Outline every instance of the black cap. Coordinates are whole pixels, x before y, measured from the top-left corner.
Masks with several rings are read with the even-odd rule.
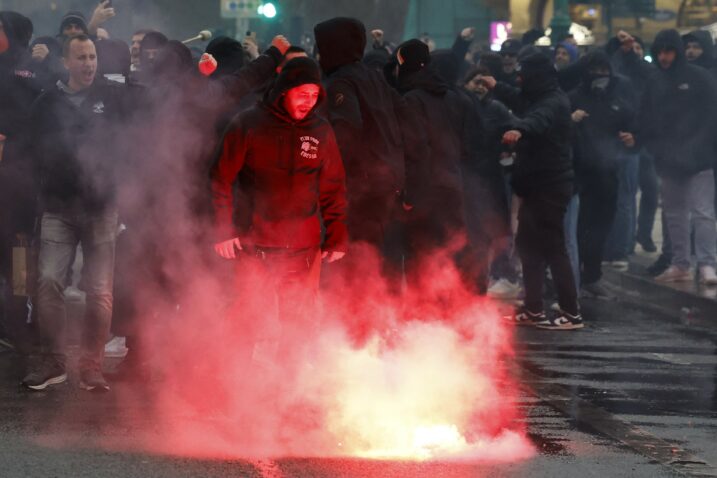
[[[417,39],[413,39],[405,42],[399,46],[396,52],[399,64],[399,68],[402,73],[410,73],[418,71],[430,63],[431,58],[428,45],[422,41]]]
[[[278,76],[270,93],[268,98],[270,103],[275,103],[284,93],[293,88],[306,84],[314,84],[321,87],[321,71],[319,66],[315,60],[307,57],[298,57],[291,60],[284,65],[281,72]]]
[[[81,12],[75,11],[70,11],[63,16],[60,26],[60,33],[61,35],[67,25],[74,24],[78,25],[86,35],[88,32],[87,20]]]
[[[503,55],[508,54],[512,55],[517,56],[523,46],[520,40],[514,39],[505,40],[501,46],[500,54]]]

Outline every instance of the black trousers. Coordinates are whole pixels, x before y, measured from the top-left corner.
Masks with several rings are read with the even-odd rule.
[[[568,204],[573,194],[573,183],[546,186],[522,197],[516,241],[516,246],[522,262],[525,294],[525,305],[528,310],[535,313],[543,311],[543,291],[546,265],[550,267],[560,306],[563,311],[573,315],[579,312],[575,282],[566,246],[564,228],[564,218]]]
[[[610,231],[617,210],[618,182],[617,171],[592,171],[586,175],[581,182],[579,220],[578,218],[578,239],[580,263],[582,272],[581,276],[583,284],[591,284],[601,279],[602,275],[601,265],[606,241]]]

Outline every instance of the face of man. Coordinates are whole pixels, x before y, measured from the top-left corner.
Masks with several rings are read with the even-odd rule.
[[[502,54],[502,61],[503,69],[504,73],[508,74],[512,74],[516,70],[517,64],[517,55],[504,53],[506,54]]]
[[[286,54],[283,60],[279,66],[276,69],[277,74],[281,72],[285,64],[292,60],[292,59],[302,57],[308,57],[308,54],[304,52],[291,52]]]
[[[320,86],[313,84],[305,84],[292,88],[285,93],[284,106],[289,115],[295,120],[299,121],[304,119],[310,113],[317,103],[320,95]]]
[[[477,75],[466,84],[465,87],[467,90],[476,93],[482,100],[488,92],[488,89],[482,81],[482,75]]]
[[[658,53],[658,62],[661,69],[666,70],[670,68],[674,62],[676,58],[676,52],[673,50],[664,50]]]
[[[694,61],[698,59],[704,52],[702,47],[700,43],[695,41],[689,41],[686,46],[685,55],[688,61]]]
[[[131,64],[135,66],[139,65],[140,59],[140,48],[141,42],[144,38],[145,34],[142,33],[138,34],[132,35],[130,52],[131,54]]]
[[[75,23],[68,23],[64,28],[62,32],[63,36],[70,38],[83,34],[84,32],[79,24]]]
[[[554,60],[555,64],[558,69],[563,68],[569,65],[571,60],[568,51],[564,48],[558,47],[555,52],[555,56]]]
[[[89,40],[84,41],[72,41],[66,56],[63,60],[65,68],[68,70],[69,76],[68,86],[75,91],[79,91],[90,87],[94,81],[97,68],[97,57],[94,43]]]
[[[147,48],[142,51],[140,58],[140,65],[142,69],[146,69],[150,68],[154,61],[160,50],[161,49],[155,48]]]

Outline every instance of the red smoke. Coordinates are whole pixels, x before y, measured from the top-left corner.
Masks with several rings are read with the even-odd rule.
[[[331,274],[333,265],[324,266],[329,278],[315,306],[290,315],[290,322],[276,314],[277,300],[256,262],[245,258],[234,263],[215,261],[207,267],[194,264],[184,272],[179,308],[160,318],[147,317],[149,347],[155,352],[155,374],[164,378],[146,397],[152,402],[146,417],[147,430],[126,443],[107,443],[112,447],[128,447],[164,454],[227,459],[234,458],[345,456],[414,459],[450,458],[501,461],[520,459],[532,453],[517,415],[517,388],[505,369],[512,359],[512,331],[502,323],[495,305],[465,290],[448,251],[433,255],[424,265],[420,280],[400,297],[390,293],[379,272],[379,260],[369,247],[354,246],[341,274]],[[141,395],[141,385],[120,391]]]

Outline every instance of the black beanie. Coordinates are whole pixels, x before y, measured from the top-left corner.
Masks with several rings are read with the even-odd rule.
[[[221,36],[212,40],[207,46],[205,51],[214,57],[218,64],[217,70],[210,76],[218,77],[233,73],[241,69],[244,65],[244,50],[242,46],[237,40],[225,36]]]
[[[63,16],[60,26],[60,34],[62,34],[66,26],[70,24],[77,24],[82,29],[85,34],[89,33],[88,32],[87,20],[81,12],[75,11],[70,11]]]
[[[321,73],[320,68],[316,61],[307,57],[298,57],[291,60],[285,64],[277,78],[269,94],[269,102],[273,104],[284,94],[289,90],[295,87],[306,84],[314,84],[321,87]],[[322,89],[322,97],[323,95],[323,87]]]
[[[431,58],[428,45],[417,39],[413,39],[405,42],[399,46],[396,53],[399,63],[399,69],[402,74],[417,72],[430,63]]]

